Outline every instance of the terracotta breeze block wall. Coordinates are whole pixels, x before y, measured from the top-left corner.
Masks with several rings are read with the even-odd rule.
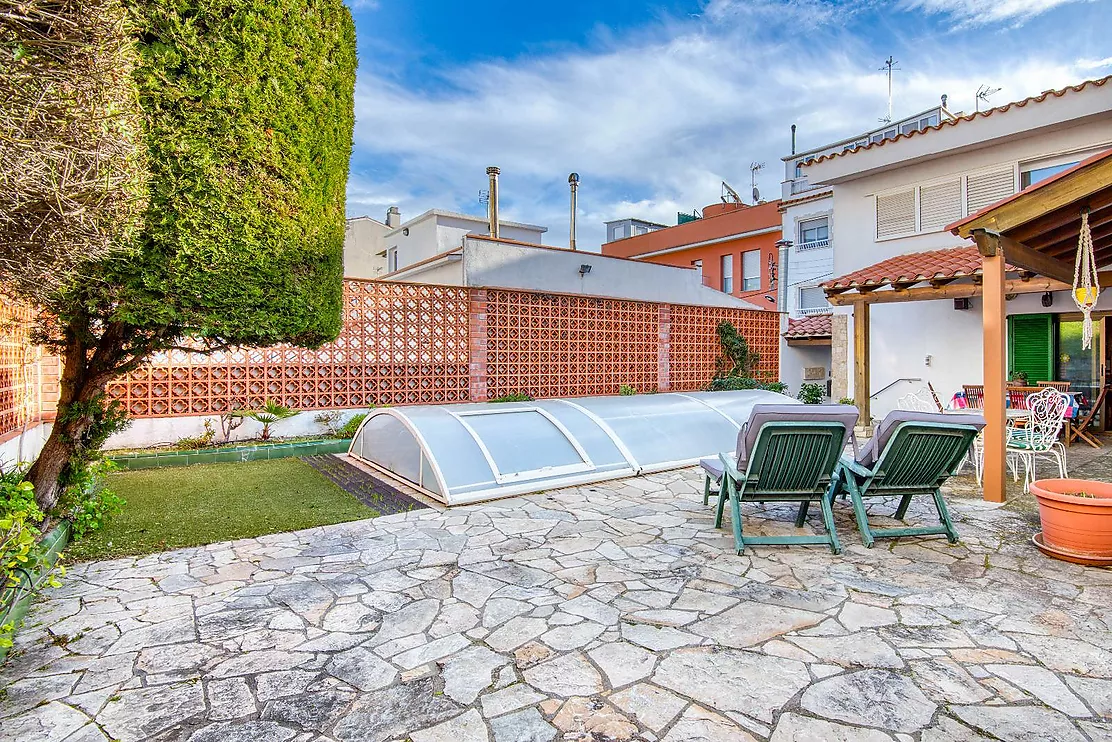
[[[14,436],[24,426],[46,419],[52,419],[57,398],[60,369],[56,358],[44,355],[41,348],[31,345],[30,334],[35,314],[30,308],[16,304],[0,295],[0,442]]]
[[[218,414],[232,409],[257,406],[269,398],[298,410],[357,408],[375,405],[432,404],[486,400],[515,392],[544,397],[616,394],[620,385],[629,384],[640,392],[698,390],[709,383],[719,349],[715,329],[722,319],[734,323],[761,355],[760,372],[773,379],[778,368],[779,318],[774,312],[698,307],[532,292],[349,280],[344,285],[344,326],[339,339],[315,351],[288,347],[236,350],[209,355],[178,352],[163,355],[108,389],[134,417]],[[23,363],[30,312],[5,306],[0,312],[0,437],[48,413],[57,391],[57,361],[32,348],[33,364]]]

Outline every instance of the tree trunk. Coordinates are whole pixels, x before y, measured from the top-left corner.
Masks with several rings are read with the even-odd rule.
[[[49,436],[39,456],[28,472],[26,479],[33,484],[37,504],[46,513],[53,509],[60,496],[59,478],[76,451],[79,442],[94,420],[87,414],[73,414],[70,408],[76,403],[80,407],[93,400],[105,391],[111,375],[97,374],[90,369],[83,344],[71,340],[67,343],[62,359],[63,365],[56,419]]]

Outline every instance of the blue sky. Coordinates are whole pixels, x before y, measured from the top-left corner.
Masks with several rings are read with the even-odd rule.
[[[567,174],[580,173],[579,247],[597,250],[606,220],[630,215],[673,224],[676,212],[716,202],[723,178],[748,195],[751,162],[766,162],[757,184],[768,199],[776,197],[783,171],[779,158],[790,152],[790,124],[797,123],[800,150],[814,147],[873,128],[887,106],[886,78],[878,69],[890,54],[901,63],[895,79],[894,112],[897,117],[930,107],[948,93],[951,110],[973,111],[975,90],[983,83],[1003,89],[991,99],[995,104],[1112,73],[1112,0],[662,0],[656,3],[627,0],[350,0],[356,20],[359,50],[355,143],[348,192],[348,214],[382,218],[388,205],[400,205],[405,219],[432,207],[483,214],[476,193],[486,185],[485,166],[502,168],[502,218],[547,225],[546,244],[567,244]]]

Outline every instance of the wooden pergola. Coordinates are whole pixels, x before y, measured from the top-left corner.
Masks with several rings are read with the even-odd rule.
[[[854,320],[854,385],[862,420],[869,421],[870,347],[869,308],[878,303],[981,297],[984,350],[984,414],[986,419],[984,461],[984,499],[1001,502],[1005,499],[1006,375],[1006,297],[1014,294],[1071,290],[1082,212],[1087,211],[1098,268],[1112,264],[1112,150],[1108,150],[951,225],[948,230],[959,237],[971,239],[976,245],[896,257],[822,284],[829,302],[837,306],[852,305]],[[1099,274],[1100,287],[1112,286],[1112,272]]]

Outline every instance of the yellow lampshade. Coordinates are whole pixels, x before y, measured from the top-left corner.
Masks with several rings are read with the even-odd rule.
[[[1091,287],[1089,288],[1075,288],[1074,291],[1075,297],[1078,304],[1087,305],[1091,305],[1096,303],[1099,293],[1099,289],[1096,287]]]

